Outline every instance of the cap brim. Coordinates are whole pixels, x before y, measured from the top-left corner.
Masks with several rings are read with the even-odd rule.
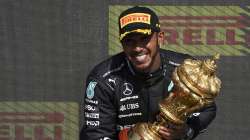
[[[122,33],[119,38],[121,42],[124,38],[125,37],[130,34],[133,33],[138,33],[146,35],[151,35],[152,34],[152,30],[150,29],[135,29],[137,30],[133,30]]]

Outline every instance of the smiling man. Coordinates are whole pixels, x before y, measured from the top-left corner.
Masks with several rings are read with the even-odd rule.
[[[137,71],[145,73],[149,73],[154,71],[160,68],[161,61],[160,59],[159,46],[158,42],[163,42],[164,34],[163,32],[157,33],[156,32],[149,35],[145,35],[138,33],[130,33],[132,34],[126,36],[122,41],[122,45],[124,50],[124,52],[127,56],[128,59]]]
[[[89,74],[87,80],[87,86],[84,98],[85,103],[83,107],[85,115],[85,125],[81,131],[80,140],[118,140],[118,133],[124,133],[138,122],[152,122],[156,120],[156,116],[159,112],[158,102],[167,97],[173,86],[173,82],[171,80],[171,76],[174,69],[187,58],[192,58],[188,55],[160,49],[161,44],[164,42],[164,32],[161,32],[160,27],[159,20],[156,14],[148,8],[136,6],[123,11],[119,17],[119,37],[123,48],[123,52],[113,56],[97,65]],[[162,127],[158,130],[164,140],[171,140],[192,139],[205,129],[214,118],[216,113],[216,105],[211,106],[203,109],[191,115],[184,126]]]

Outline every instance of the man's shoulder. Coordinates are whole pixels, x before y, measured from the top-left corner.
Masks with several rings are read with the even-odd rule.
[[[124,67],[126,63],[125,54],[122,52],[117,54],[113,56],[112,56],[96,65],[91,71],[89,75],[96,77],[99,77],[104,78],[115,72],[121,71],[123,67]]]
[[[179,65],[186,59],[190,58],[191,59],[195,59],[190,55],[186,54],[172,51],[168,50],[161,49],[160,52],[161,56],[166,60],[168,61],[166,62],[172,65],[178,66]]]

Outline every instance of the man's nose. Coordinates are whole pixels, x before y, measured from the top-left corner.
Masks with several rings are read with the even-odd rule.
[[[132,50],[138,52],[142,51],[144,49],[142,48],[144,47],[137,45],[133,47],[132,46]]]
[[[136,43],[134,43],[136,44],[132,47],[133,51],[139,51],[143,50],[144,47],[142,43],[138,42]]]

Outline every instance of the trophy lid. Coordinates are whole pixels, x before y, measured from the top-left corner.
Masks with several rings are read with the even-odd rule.
[[[217,54],[211,59],[207,59],[202,61],[200,60],[188,59],[184,60],[184,63],[177,68],[177,75],[175,76],[178,76],[180,81],[185,84],[186,87],[196,94],[204,98],[212,99],[216,97],[218,94],[220,90],[221,86],[221,82],[219,78],[215,75],[217,69],[217,65],[216,63],[220,56],[221,55]]]

